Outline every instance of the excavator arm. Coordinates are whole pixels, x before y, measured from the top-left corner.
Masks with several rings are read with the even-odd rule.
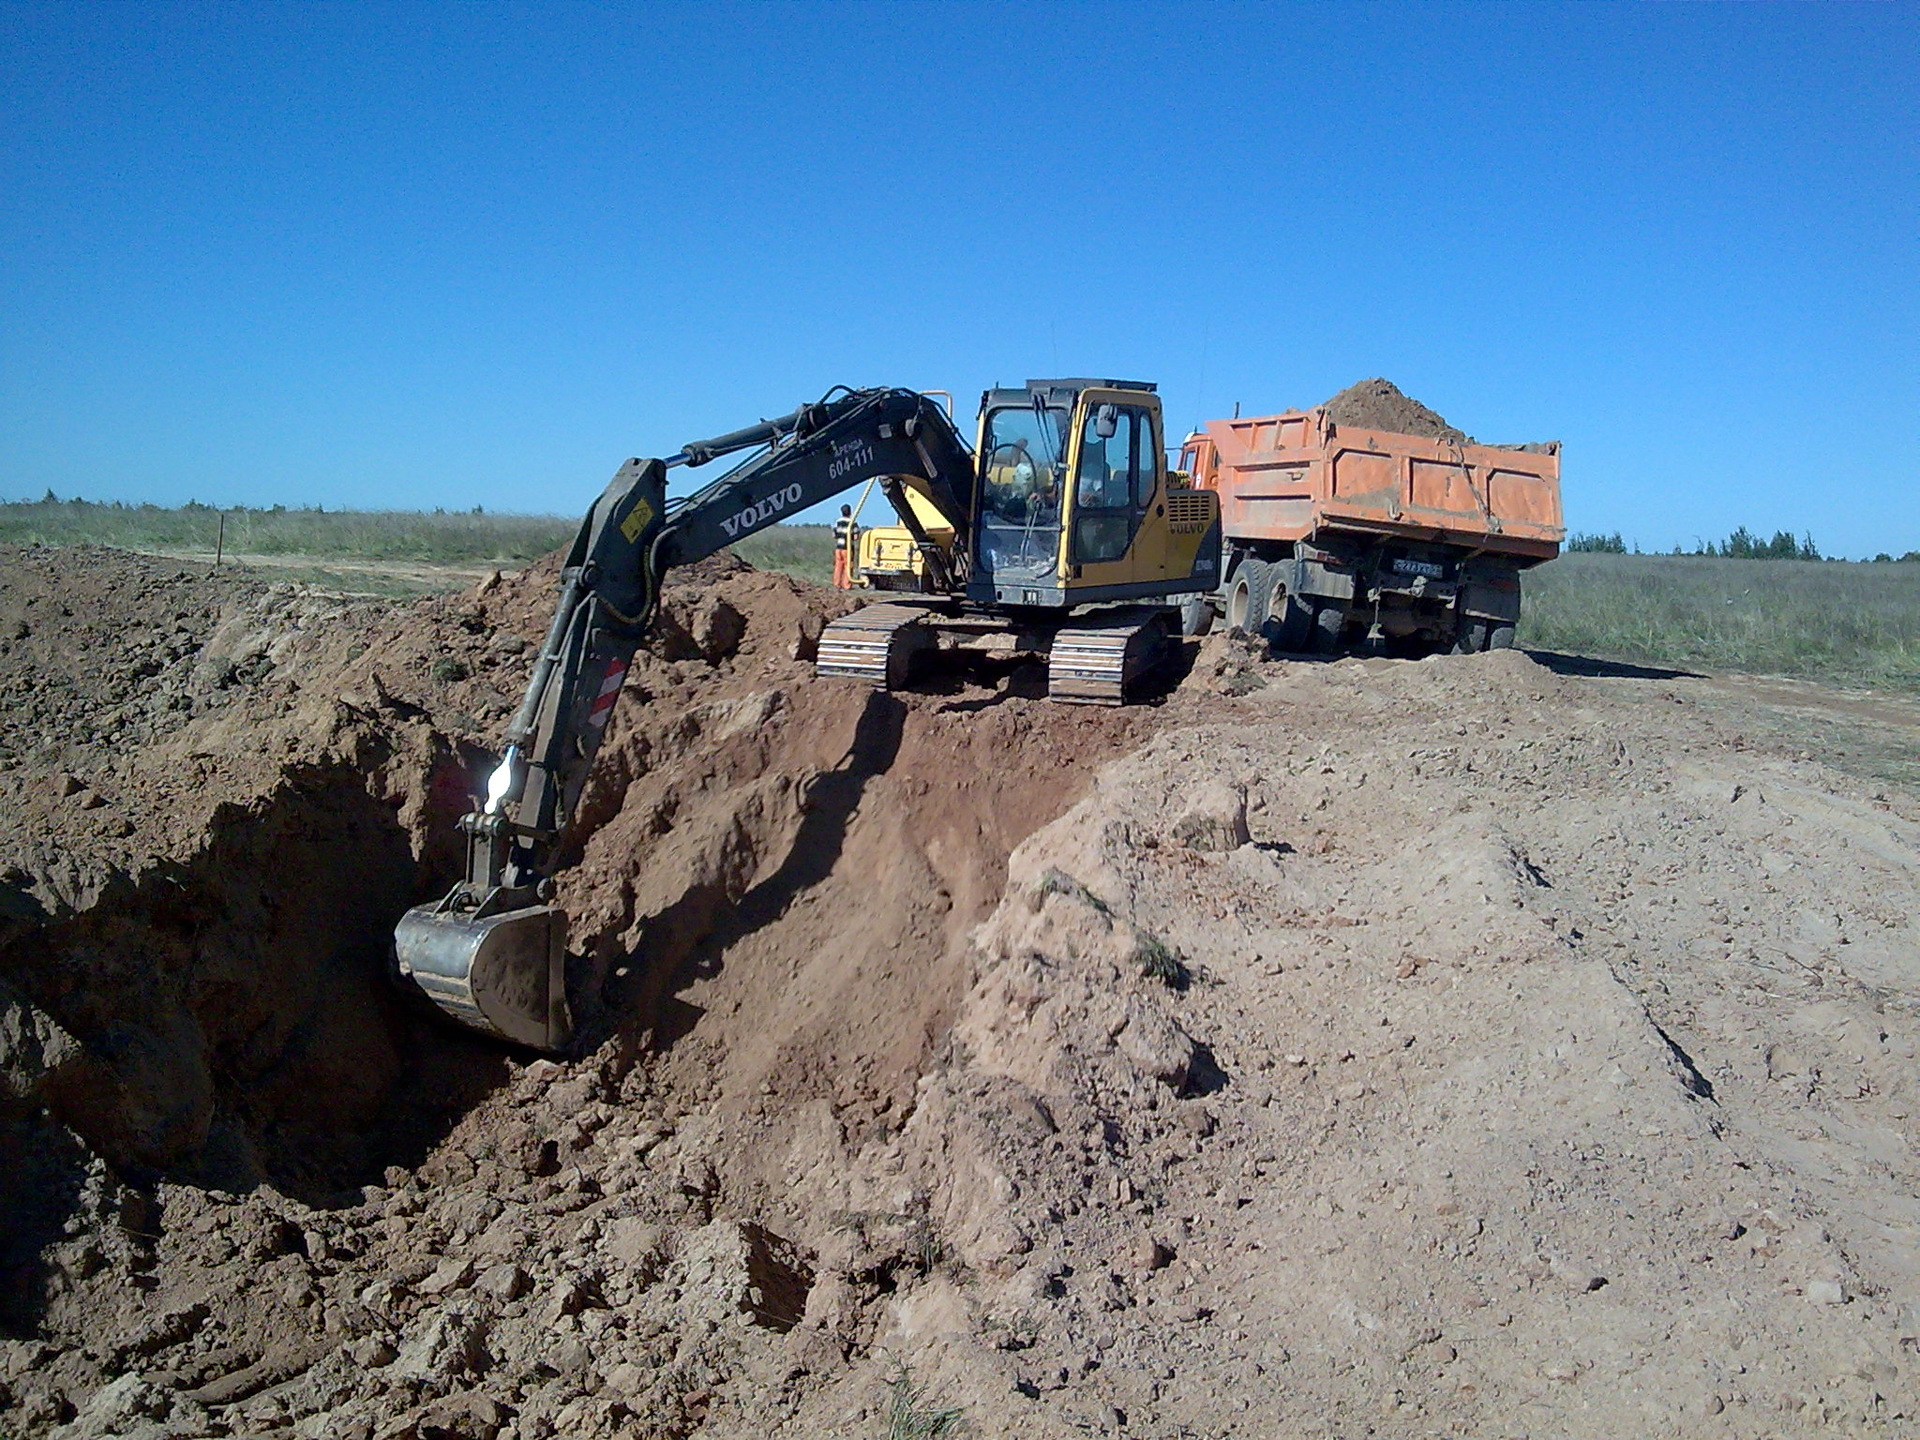
[[[918,490],[961,535],[970,532],[976,470],[969,449],[938,404],[910,389],[840,389],[787,415],[692,445],[665,459],[633,459],[623,465],[584,519],[563,565],[559,602],[482,805],[460,821],[468,840],[468,874],[442,901],[409,910],[395,931],[396,968],[451,1017],[500,1038],[549,1050],[563,1048],[572,1032],[564,985],[565,917],[552,903],[551,873],[633,655],[654,628],[662,577],[858,484],[875,479],[926,550],[945,589],[965,580],[946,571],[947,556],[927,541],[901,489]],[[758,452],[683,500],[666,499],[667,473],[745,450]]]

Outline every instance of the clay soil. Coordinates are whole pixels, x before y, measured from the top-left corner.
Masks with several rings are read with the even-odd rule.
[[[1918,802],[1901,784],[1917,716],[1905,702],[1508,653],[1422,660],[1271,661],[1232,635],[1190,647],[1171,692],[1123,712],[1049,705],[1031,668],[945,668],[902,696],[811,676],[810,643],[846,598],[721,561],[682,575],[617,712],[561,885],[581,1042],[560,1058],[503,1050],[450,1028],[387,982],[392,923],[456,876],[453,821],[479,785],[552,603],[553,566],[400,605],[108,550],[0,551],[0,1141],[0,1423],[7,1436],[720,1437],[1911,1434],[1920,1422]]]

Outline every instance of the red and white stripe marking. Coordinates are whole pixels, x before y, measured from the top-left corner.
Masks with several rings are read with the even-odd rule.
[[[610,663],[602,681],[599,691],[590,708],[587,723],[596,728],[604,726],[611,712],[623,683],[629,661],[617,659]]]

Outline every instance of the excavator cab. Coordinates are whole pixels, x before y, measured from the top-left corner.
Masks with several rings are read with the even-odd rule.
[[[1160,398],[1146,382],[1078,379],[1029,381],[1024,389],[992,389],[983,394],[979,425],[980,482],[968,599],[985,604],[1059,609],[1096,603],[1161,600],[1172,594],[1209,591],[1218,581],[1219,527],[1216,497],[1175,483],[1165,464]]]

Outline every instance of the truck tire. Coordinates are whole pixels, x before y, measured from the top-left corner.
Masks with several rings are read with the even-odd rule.
[[[1229,583],[1226,618],[1229,627],[1251,634],[1260,634],[1270,611],[1274,567],[1268,562],[1250,556],[1241,565]]]
[[[1338,654],[1342,647],[1341,643],[1346,620],[1346,605],[1339,601],[1322,601],[1317,606],[1313,614],[1312,652],[1320,654]]]
[[[1204,595],[1188,597],[1180,606],[1181,633],[1185,636],[1202,636],[1208,633],[1212,627],[1215,614],[1211,598]]]
[[[1473,618],[1462,622],[1454,649],[1457,654],[1471,654],[1513,648],[1515,641],[1515,627],[1512,623]]]
[[[1311,602],[1291,593],[1276,579],[1270,597],[1269,607],[1270,617],[1266,630],[1270,650],[1275,654],[1296,654],[1309,652],[1312,645],[1315,623],[1315,611]]]

